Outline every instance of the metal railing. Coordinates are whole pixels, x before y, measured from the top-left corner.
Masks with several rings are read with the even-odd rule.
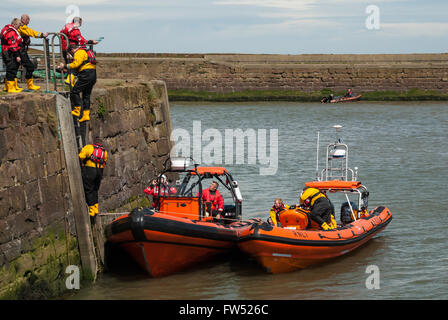
[[[34,54],[33,56],[40,58],[43,58],[43,63],[45,71],[45,90],[49,93],[51,85],[50,83],[53,79],[53,90],[66,96],[69,94],[71,87],[71,82],[67,85],[64,78],[64,72],[57,69],[58,61],[64,61],[62,43],[63,36],[64,37],[68,47],[69,43],[69,39],[64,33],[56,32],[49,32],[47,38],[43,38],[43,43],[33,43],[28,46],[31,47],[43,47],[43,54]],[[93,51],[93,44],[89,44],[89,48]],[[67,74],[71,74],[69,70]],[[52,70],[53,74],[50,74]],[[69,90],[66,90],[67,86]]]
[[[6,66],[4,66],[3,59],[0,59],[0,81],[4,82],[3,81],[3,80],[6,76]]]

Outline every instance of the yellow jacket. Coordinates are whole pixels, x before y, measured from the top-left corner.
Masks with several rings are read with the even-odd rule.
[[[278,226],[277,216],[277,212],[276,212],[273,207],[270,211],[270,217],[272,221],[275,226]],[[290,207],[290,206],[285,204],[284,207],[284,209],[280,211],[279,212],[279,213],[283,211],[284,210],[288,210]]]
[[[94,150],[94,148],[92,144],[87,144],[89,145],[84,146],[79,154],[79,156],[80,160],[84,162],[86,158],[87,159],[89,159],[85,162],[85,166],[91,167],[95,167],[98,165],[97,164],[90,160],[90,158]],[[108,154],[106,150],[105,152],[105,163],[100,165],[99,167],[102,168],[104,168],[106,161],[107,163]]]
[[[95,65],[88,62],[88,55],[86,51],[86,50],[80,48],[75,52],[74,57],[74,61],[66,66],[68,70],[69,69],[78,69],[77,72],[80,72],[87,69],[96,69]]]
[[[21,25],[18,29],[18,31],[23,40],[23,41],[27,46],[29,43],[29,39],[30,37],[37,38],[42,38],[43,36],[44,35],[40,32],[35,31],[27,26],[28,25]]]

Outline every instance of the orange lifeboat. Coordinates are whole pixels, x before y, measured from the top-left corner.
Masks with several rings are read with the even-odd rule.
[[[185,173],[183,181],[177,185],[175,194],[157,194],[154,199],[155,207],[151,209],[147,208],[135,209],[131,212],[116,219],[106,226],[105,232],[108,243],[124,249],[150,276],[157,277],[168,275],[185,269],[200,262],[207,260],[216,255],[237,248],[238,239],[248,235],[253,224],[253,220],[241,222],[242,197],[237,183],[225,168],[217,167],[200,167],[196,166],[192,169],[187,169],[188,164],[183,162],[175,168],[176,160],[172,160],[171,168],[165,168],[159,177],[159,181],[164,173],[175,172],[175,174]],[[207,179],[220,182],[220,188],[231,195],[234,203],[225,205],[218,219],[210,203],[202,199],[203,182]]]
[[[253,257],[270,273],[281,273],[293,271],[299,269],[347,254],[368,241],[379,232],[383,230],[392,221],[392,215],[386,207],[377,207],[367,215],[347,225],[340,226],[336,229],[324,231],[314,228],[303,230],[304,222],[309,220],[301,214],[297,215],[297,221],[292,219],[294,215],[288,211],[287,216],[291,219],[285,227],[277,227],[261,221],[251,231],[249,236],[243,236],[238,243],[239,248]]]
[[[312,220],[307,210],[293,207],[279,214],[280,226],[274,226],[268,223],[259,221],[250,232],[249,236],[241,238],[238,245],[241,250],[254,257],[268,272],[275,273],[287,272],[299,269],[347,254],[364,244],[381,231],[392,221],[390,210],[383,206],[379,206],[369,212],[367,212],[369,191],[357,178],[358,169],[353,170],[348,167],[348,146],[337,136],[336,142],[328,145],[326,155],[326,166],[319,175],[318,165],[316,169],[317,180],[306,182],[305,187],[315,188],[325,195],[338,193],[345,197],[346,202],[342,204],[340,224],[335,228],[328,230],[322,230],[320,226]],[[335,127],[337,135],[342,126],[337,125]],[[349,196],[356,197],[355,201],[350,201]],[[334,215],[334,205],[330,202],[332,209]],[[318,147],[319,151],[319,134],[318,137]],[[319,153],[317,152],[317,165]]]
[[[142,209],[135,209],[130,213],[116,219],[105,228],[106,235],[108,242],[117,245],[126,251],[138,265],[152,277],[160,277],[181,271],[200,262],[208,260],[212,257],[227,252],[236,247],[237,240],[241,237],[247,236],[254,221],[238,221],[227,224],[217,222],[193,220],[156,212],[147,208]]]

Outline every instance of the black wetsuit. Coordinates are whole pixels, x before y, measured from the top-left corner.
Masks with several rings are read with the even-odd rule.
[[[326,223],[330,223],[331,221],[331,215],[333,212],[333,208],[329,200],[325,197],[321,197],[317,199],[316,199],[311,210],[311,214],[310,215],[311,219],[321,225],[325,222]]]

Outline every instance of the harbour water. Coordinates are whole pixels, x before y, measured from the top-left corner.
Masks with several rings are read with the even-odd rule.
[[[291,273],[274,275],[265,273],[255,262],[242,255],[235,255],[228,259],[220,258],[174,275],[157,279],[148,278],[146,274],[133,266],[127,269],[104,273],[94,285],[82,289],[71,299],[329,299],[448,299],[448,255],[447,222],[448,198],[446,184],[448,180],[448,109],[446,103],[365,103],[330,104],[266,102],[262,103],[171,103],[173,127],[193,132],[193,121],[200,121],[202,131],[211,128],[217,129],[224,138],[225,129],[255,130],[266,129],[269,143],[269,129],[278,129],[278,163],[275,175],[260,175],[260,167],[267,167],[258,159],[250,165],[247,154],[243,164],[213,163],[214,166],[225,166],[239,183],[243,197],[243,218],[259,217],[265,220],[275,198],[282,197],[287,204],[295,203],[305,181],[315,179],[317,130],[320,132],[321,169],[324,164],[324,146],[334,141],[335,134],[332,125],[343,125],[342,140],[349,145],[349,167],[359,167],[359,179],[370,190],[369,209],[380,205],[387,206],[392,212],[393,220],[387,228],[365,245],[350,254],[324,264]],[[369,266],[375,266],[379,269],[380,288],[370,290],[365,283],[370,274],[366,272]],[[336,214],[338,218],[340,202],[335,198]],[[204,139],[203,146],[211,142]],[[223,144],[223,156],[227,152]]]

